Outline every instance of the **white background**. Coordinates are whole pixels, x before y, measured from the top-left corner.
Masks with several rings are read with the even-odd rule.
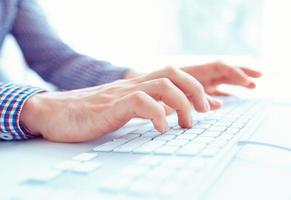
[[[289,88],[290,63],[291,51],[291,24],[289,20],[291,17],[291,3],[287,0],[267,0],[263,1],[262,12],[262,24],[258,24],[261,28],[261,40],[260,53],[257,55],[238,55],[234,56],[224,55],[208,55],[204,56],[186,55],[171,55],[166,53],[165,49],[179,49],[179,41],[174,39],[180,34],[173,25],[176,19],[174,0],[151,0],[143,1],[125,0],[121,1],[111,0],[104,1],[100,0],[77,0],[73,1],[65,0],[53,0],[47,1],[43,0],[39,0],[51,23],[64,41],[80,52],[84,53],[99,59],[105,59],[117,65],[127,66],[140,71],[150,71],[168,65],[173,65],[177,66],[193,64],[221,59],[228,63],[240,65],[245,65],[262,70],[266,77],[261,81],[264,86],[264,93],[285,93]],[[8,74],[13,77],[14,81],[37,84],[34,77],[27,73],[23,66],[20,54],[11,40],[7,40],[3,52],[2,64],[8,69]],[[171,5],[166,3],[172,1]],[[253,31],[250,29],[250,36]]]

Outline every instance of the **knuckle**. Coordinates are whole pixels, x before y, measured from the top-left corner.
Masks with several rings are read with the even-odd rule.
[[[163,106],[158,104],[158,106],[156,106],[153,113],[152,112],[153,118],[158,119],[160,120],[164,118],[166,114],[165,110]]]
[[[140,105],[144,103],[146,97],[146,93],[145,93],[141,91],[137,91],[133,93],[130,98],[131,98],[132,101],[134,105],[140,106]]]
[[[157,110],[157,116],[160,118],[164,116],[165,114],[165,109],[161,104],[157,104],[160,106],[157,106],[156,112]]]
[[[111,86],[105,89],[105,90],[108,94],[112,94],[120,92],[123,88],[122,86],[118,85],[115,85]]]
[[[106,103],[97,104],[99,105],[94,105],[93,108],[90,108],[97,113],[99,113],[110,109],[111,108],[116,105],[116,102],[110,102],[110,101]],[[82,119],[79,120],[82,121]]]
[[[99,95],[99,100],[102,102],[111,102],[114,97],[114,96],[107,93],[104,93]]]
[[[196,85],[196,89],[197,89],[199,93],[204,93],[204,88],[201,83],[197,81]]]
[[[206,92],[205,91],[203,86],[199,83],[198,86],[198,90],[202,93]]]
[[[217,66],[221,66],[225,65],[224,62],[223,62],[220,60],[217,61],[213,63]]]
[[[226,69],[227,70],[231,69],[231,67],[223,62],[221,61],[216,61],[214,64],[214,68],[216,71],[217,72],[218,72],[222,69]]]
[[[159,78],[161,79],[157,79],[158,85],[162,88],[160,89],[166,90],[170,88],[172,84],[172,82],[167,78]]]
[[[168,66],[164,68],[166,69],[165,70],[166,74],[171,75],[173,75],[177,73],[178,69],[172,66]]]

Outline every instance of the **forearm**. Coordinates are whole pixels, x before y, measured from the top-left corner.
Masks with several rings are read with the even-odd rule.
[[[124,79],[129,70],[125,68],[116,67],[111,64],[107,62],[102,61],[98,61],[92,58],[88,57],[84,55],[80,55],[76,54],[75,56],[71,56],[70,62],[61,62],[54,65],[59,67],[55,70],[51,68],[51,69],[44,72],[43,69],[47,69],[47,65],[53,66],[50,62],[42,64],[44,65],[38,65],[39,67],[34,69],[47,81],[54,84],[60,89],[65,90],[69,90],[82,88],[91,87],[108,83],[121,79]]]
[[[23,140],[28,139],[34,137],[24,128],[20,122],[20,114],[25,103],[30,97],[42,91],[41,89],[27,86],[23,86],[11,84],[0,83],[0,140]]]
[[[115,66],[107,62],[99,61],[76,52],[64,43],[55,33],[51,28],[40,8],[34,0],[21,0],[18,6],[18,11],[11,32],[16,39],[22,51],[27,64],[45,80],[55,85],[60,89],[68,90],[99,85],[121,79],[125,78],[128,69]]]

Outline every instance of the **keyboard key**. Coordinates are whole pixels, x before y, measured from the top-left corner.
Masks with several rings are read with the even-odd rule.
[[[152,141],[148,142],[137,148],[132,151],[135,153],[150,153],[156,149],[166,143],[164,142],[166,141]]]
[[[156,156],[152,156],[152,155],[150,156],[146,156],[138,160],[136,164],[139,165],[149,166],[152,167],[157,165],[161,163],[164,159],[164,157]]]
[[[125,176],[121,178],[119,177],[115,177],[105,180],[100,186],[101,189],[108,191],[112,191],[114,192],[119,191],[123,191],[127,190],[127,189],[132,181],[133,181],[133,178],[129,176]]]
[[[186,130],[188,129],[173,129],[174,130],[170,130],[163,134],[167,134],[166,135],[168,134],[173,135],[180,135],[184,133],[185,131]]]
[[[234,122],[236,121],[238,117],[230,116],[226,116],[222,119],[225,121],[228,121],[233,123]]]
[[[54,169],[50,169],[48,170],[43,170],[36,172],[33,176],[28,179],[28,181],[41,182],[47,182],[55,178],[61,174],[62,172],[62,171]]]
[[[113,139],[112,142],[119,143],[124,143],[128,142],[128,139],[120,138],[115,138],[117,139]]]
[[[162,134],[154,138],[154,140],[163,141],[169,141],[175,138],[177,136],[173,135],[166,134]]]
[[[192,140],[198,136],[195,134],[183,134],[176,137],[178,138],[175,139],[188,140]]]
[[[140,134],[128,134],[124,135],[118,138],[120,139],[124,139],[128,141],[132,140],[140,136]]]
[[[215,125],[217,128],[217,126],[228,127],[232,125],[232,122],[228,121],[219,121],[221,122],[217,122]]]
[[[224,132],[222,133],[225,134],[231,134],[235,135],[239,133],[240,131],[240,129],[238,128],[229,128]]]
[[[193,143],[198,143],[207,144],[211,143],[214,139],[214,137],[202,137],[200,136],[191,141]]]
[[[155,132],[149,131],[151,132],[147,132],[141,135],[143,136],[140,137],[147,137],[154,138],[161,135],[161,133],[159,132]]]
[[[170,166],[163,166],[165,165],[161,166],[150,171],[146,174],[146,178],[149,179],[156,181],[160,181],[164,179],[168,178],[176,172],[175,169]]]
[[[192,119],[192,126],[193,126],[199,123],[201,121],[194,119]]]
[[[188,143],[189,141],[190,140],[180,139],[177,138],[177,139],[169,141],[169,142],[165,144],[168,146],[182,146]]]
[[[168,158],[162,161],[164,162],[161,163],[161,167],[163,167],[169,169],[171,168],[172,170],[176,170],[176,169],[185,167],[189,161],[190,159],[191,161],[191,159],[184,157],[179,157],[175,156],[175,157]]]
[[[141,134],[145,133],[149,131],[154,131],[155,130],[152,124],[148,124],[135,130],[130,133],[137,134]]]
[[[122,128],[124,129],[119,129],[115,131],[113,132],[115,133],[122,134],[126,135],[124,134],[130,134],[135,133],[137,129],[138,129],[140,128],[127,127]],[[149,125],[151,125],[150,123]]]
[[[228,141],[226,140],[221,139],[218,139],[214,140],[211,144],[211,146],[215,147],[222,148],[226,145],[227,145]]]
[[[204,149],[201,155],[205,157],[212,157],[216,156],[221,149],[222,148],[214,147],[206,147],[208,148]]]
[[[231,134],[224,134],[219,137],[220,140],[229,141],[235,136]]]
[[[178,182],[178,184],[184,184],[188,182],[191,182],[190,175],[192,172],[193,174],[193,171],[189,171],[184,169],[180,171],[176,174],[175,175],[173,178],[174,182]]]
[[[151,138],[149,137],[139,137],[135,139],[130,141],[129,142],[114,149],[114,152],[126,153],[131,152],[135,149],[142,145],[143,144],[149,141],[151,141]]]
[[[101,166],[101,164],[97,162],[87,162],[83,163],[80,163],[78,164],[72,169],[69,171],[80,173],[88,173],[93,171],[99,167]]]
[[[191,170],[195,170],[198,171],[202,169],[203,169],[203,168],[206,164],[206,162],[207,164],[206,159],[199,157],[194,157],[196,158],[191,158],[190,162],[187,163],[187,168],[188,166]]]
[[[64,170],[70,170],[74,168],[74,167],[80,163],[79,161],[75,161],[71,160],[73,161],[65,161],[58,164],[54,166],[55,169]]]
[[[208,124],[212,125],[216,123],[218,121],[215,119],[204,119],[200,121],[200,124]]]
[[[205,132],[200,135],[200,137],[219,137],[217,136],[221,135],[221,131],[216,131],[206,130]]]
[[[149,166],[139,165],[134,164],[132,165],[131,165],[122,170],[121,173],[124,176],[130,176],[134,177],[136,176],[140,176],[144,174],[149,170]]]
[[[233,120],[231,120],[223,118],[224,119],[222,119],[217,123],[220,123],[225,124],[229,126],[233,124],[232,123],[235,121]]]
[[[176,195],[177,195],[178,192],[181,192],[177,186],[177,183],[170,181],[168,182],[164,182],[161,187],[160,189],[160,193],[163,195],[170,196],[170,197]]]
[[[240,123],[245,124],[252,118],[250,117],[246,117],[244,118],[239,118],[236,122]]]
[[[206,130],[204,129],[199,129],[193,128],[195,129],[190,129],[185,131],[184,134],[193,134],[197,135],[202,133]]]
[[[227,128],[228,127],[220,126],[212,126],[212,127],[207,130],[209,131],[213,131],[222,132],[226,130]]]
[[[11,193],[7,196],[2,194],[4,192],[2,188],[1,195],[1,199],[10,200],[23,200],[27,199],[32,200],[46,199],[51,192],[52,192],[50,188],[49,190],[48,187],[34,187],[29,189],[29,190],[25,187],[15,187]]]
[[[177,154],[180,155],[190,156],[194,156],[198,154],[206,145],[204,144],[193,144],[189,145],[189,144],[185,146],[178,150]]]
[[[166,155],[173,154],[180,148],[177,146],[163,146],[159,148],[154,151],[155,154],[164,154]]]
[[[212,126],[210,125],[212,124],[203,124],[199,123],[195,125],[194,124],[193,128],[198,129],[207,129]]]
[[[111,151],[117,147],[127,142],[127,140],[119,139],[121,140],[118,140],[110,141],[106,143],[101,145],[94,148],[93,149],[94,151],[107,152]]]
[[[231,127],[234,128],[238,128],[242,129],[245,125],[244,123],[240,123],[234,122],[236,123],[233,123]]]
[[[98,155],[97,153],[89,152],[87,153],[82,153],[73,157],[72,159],[78,161],[89,161],[97,157]]]
[[[133,184],[132,185],[129,189],[131,192],[141,194],[154,194],[155,192],[155,191],[159,190],[160,187],[162,183],[157,181],[153,181],[149,180],[139,179],[138,181]]]

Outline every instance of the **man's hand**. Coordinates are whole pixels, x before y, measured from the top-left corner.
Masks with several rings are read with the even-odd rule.
[[[32,96],[25,104],[21,113],[20,120],[25,126],[29,130],[34,134],[40,134],[45,138],[53,141],[64,142],[77,142],[91,140],[118,129],[128,122],[131,118],[139,117],[151,120],[158,131],[163,132],[167,131],[168,127],[166,120],[166,107],[168,106],[177,111],[179,125],[184,128],[189,128],[192,126],[191,121],[191,104],[199,112],[206,112],[220,107],[221,103],[206,94],[202,85],[191,75],[179,69],[168,67],[167,68],[148,74],[125,80],[118,81],[102,86],[70,91],[64,92],[43,93]]]
[[[218,90],[217,87],[221,84],[226,84],[237,85],[252,89],[256,87],[255,83],[250,78],[257,78],[263,75],[259,72],[248,68],[242,67],[234,67],[224,64],[220,62],[216,62],[214,63],[207,64],[195,66],[190,66],[181,68],[181,69],[194,77],[202,84],[204,88],[206,93],[210,95],[221,96],[228,96],[229,94]]]
[[[166,120],[166,114],[170,107],[177,111],[179,125],[184,128],[189,128],[192,126],[191,121],[191,106],[192,104],[197,112],[206,112],[212,109],[218,109],[222,104],[208,95],[229,95],[217,90],[217,86],[223,83],[243,86],[249,88],[254,88],[255,84],[249,77],[255,78],[261,76],[260,72],[245,68],[235,68],[219,63],[214,63],[192,67],[184,67],[180,69],[169,67],[144,75],[127,77],[130,79],[118,81],[101,86],[64,92],[44,93],[35,95],[26,102],[21,112],[20,121],[34,134],[41,134],[43,137],[53,141],[64,142],[80,142],[95,139],[105,134],[118,129],[124,125],[131,119],[135,117],[139,117],[151,120],[158,131],[163,132],[167,131],[168,127]]]

